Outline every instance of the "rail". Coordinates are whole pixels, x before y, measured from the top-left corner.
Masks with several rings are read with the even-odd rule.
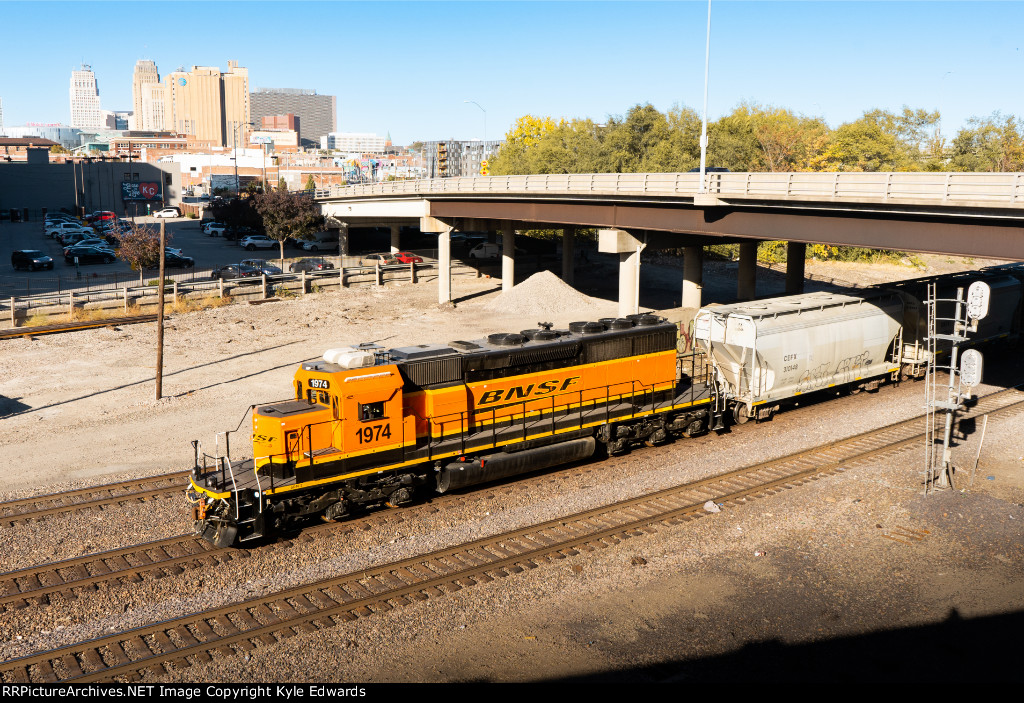
[[[788,200],[813,202],[922,203],[946,206],[1024,209],[1024,173],[880,172],[793,172],[719,173],[705,174],[706,193],[711,196],[763,200]],[[325,200],[374,196],[486,195],[597,195],[693,197],[700,192],[699,173],[605,173],[601,174],[554,174],[448,178],[383,182],[370,185],[338,186],[316,191],[315,198]]]

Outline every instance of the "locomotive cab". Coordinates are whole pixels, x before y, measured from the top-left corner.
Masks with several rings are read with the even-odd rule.
[[[402,379],[395,365],[374,365],[374,355],[364,351],[344,349],[327,351],[323,361],[302,364],[294,378],[295,399],[255,407],[253,414],[253,438],[254,462],[257,470],[279,479],[287,479],[300,474],[299,480],[318,478],[333,472],[328,465],[337,461],[401,446],[408,435],[405,431],[402,402]]]

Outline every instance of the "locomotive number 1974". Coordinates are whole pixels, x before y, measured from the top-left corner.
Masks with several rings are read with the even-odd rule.
[[[382,438],[386,439],[391,437],[391,432],[389,423],[384,425],[368,426],[357,429],[356,433],[360,443],[367,443],[380,440]]]

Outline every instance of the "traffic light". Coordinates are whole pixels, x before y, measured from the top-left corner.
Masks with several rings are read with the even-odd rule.
[[[447,175],[447,145],[440,143],[437,146],[438,171],[438,175],[443,177]]]
[[[482,160],[480,170],[480,175],[485,176],[489,175],[489,164],[487,160]]]

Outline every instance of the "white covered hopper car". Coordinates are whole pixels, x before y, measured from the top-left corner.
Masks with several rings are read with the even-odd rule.
[[[721,396],[731,408],[734,419],[741,423],[752,417],[766,418],[777,408],[780,401],[829,387],[852,384],[854,388],[876,386],[882,376],[899,373],[904,303],[900,294],[890,291],[874,291],[865,297],[821,292],[743,303],[704,307],[696,314],[693,337],[702,350],[712,359]]]

